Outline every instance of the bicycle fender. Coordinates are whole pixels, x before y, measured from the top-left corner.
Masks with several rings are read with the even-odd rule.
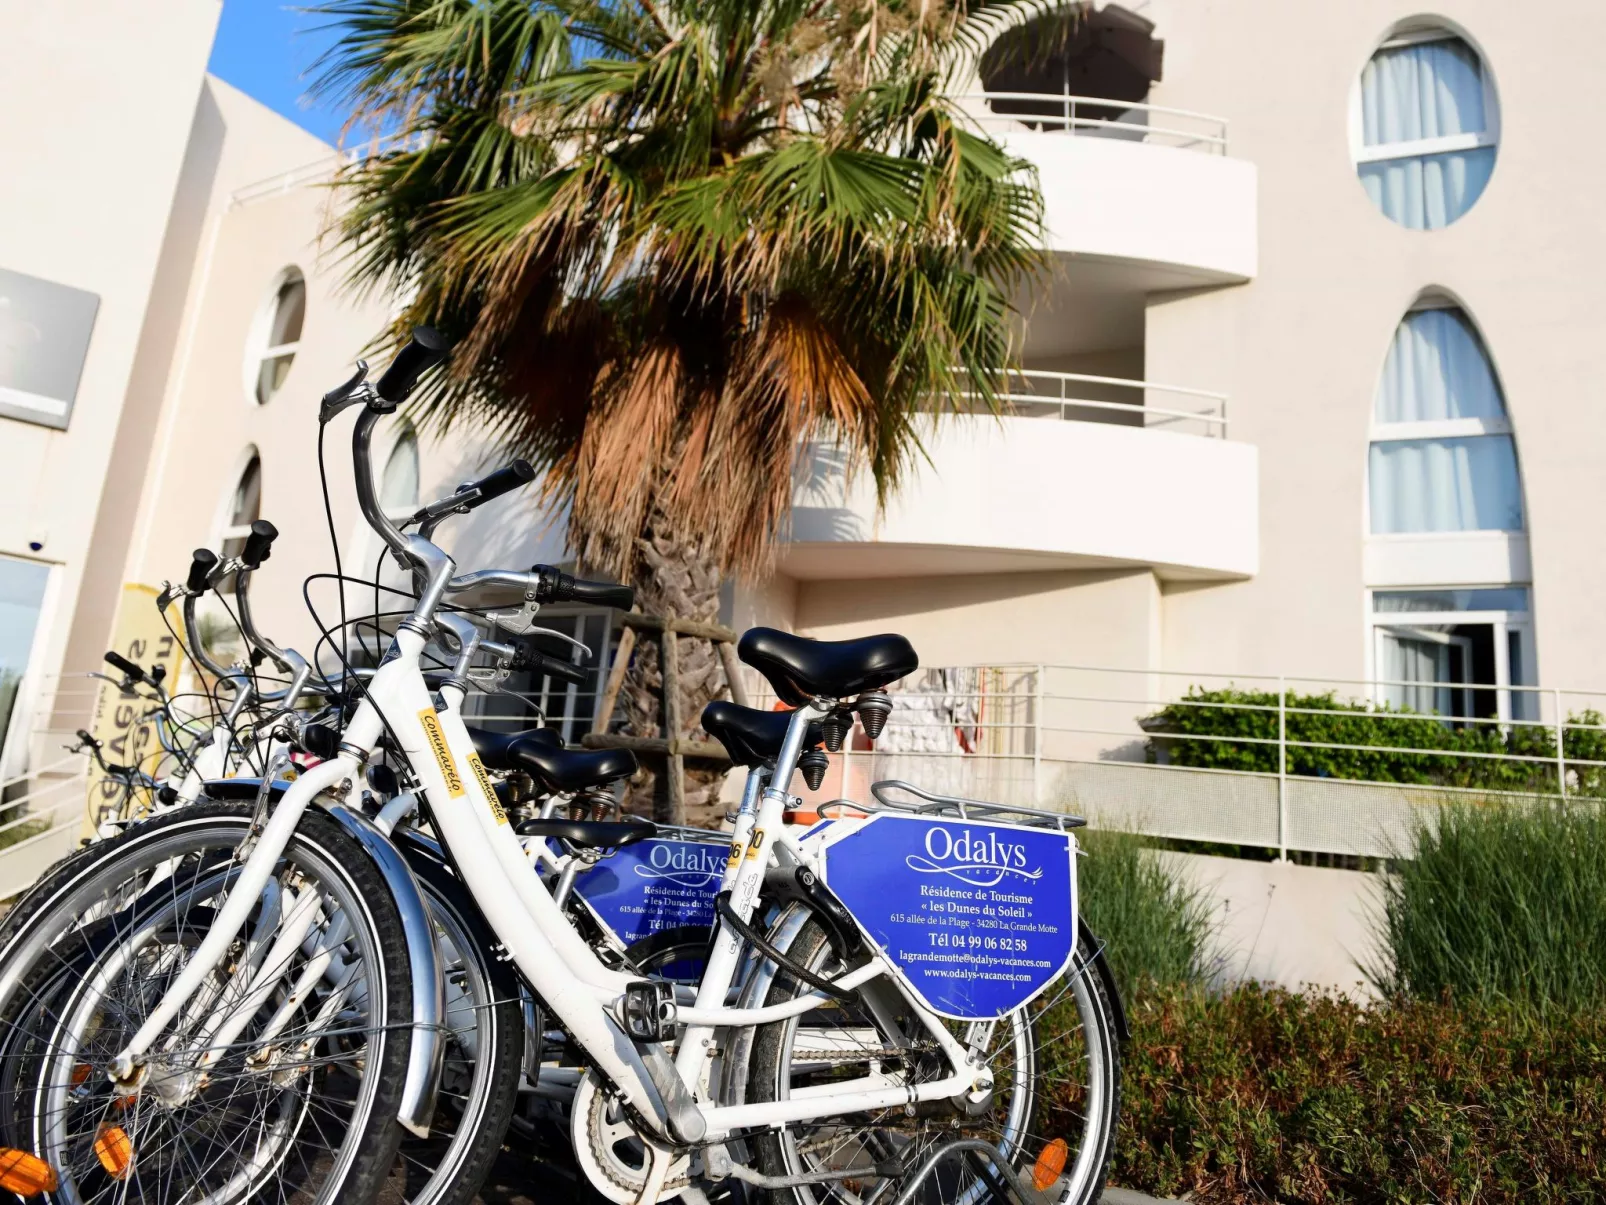
[[[1128,1042],[1132,1036],[1125,1008],[1103,946],[1092,932],[1083,918],[1078,916],[1078,924],[1080,941],[1096,952],[1092,960],[1092,966],[1100,978],[1113,1009],[1117,1035],[1122,1044]]]
[[[443,1025],[444,993],[433,928],[424,896],[412,871],[401,854],[369,819],[345,806],[333,803],[325,809],[371,855],[390,889],[402,919],[410,962],[413,988],[413,1021],[410,1056],[397,1120],[404,1128],[420,1137],[428,1137],[434,1113],[444,1057]]]

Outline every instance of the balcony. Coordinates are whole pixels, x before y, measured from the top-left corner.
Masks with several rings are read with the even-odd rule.
[[[884,513],[878,515],[868,471],[853,471],[838,447],[826,444],[811,446],[794,488],[792,531],[779,563],[783,573],[807,581],[1066,569],[1149,567],[1166,580],[1235,580],[1258,570],[1258,458],[1255,446],[1227,439],[1226,398],[1203,390],[1068,373],[1025,372],[1012,379],[1003,416],[982,413],[932,414],[921,427],[926,457],[914,465]]]
[[[1063,257],[1071,275],[1093,267],[1090,284],[1143,292],[1247,281],[1257,270],[1256,169],[1252,163],[1228,156],[1228,124],[1222,118],[1151,104],[1041,92],[972,92],[959,99],[964,112],[1011,153],[1036,165],[1043,194],[1049,248]]]

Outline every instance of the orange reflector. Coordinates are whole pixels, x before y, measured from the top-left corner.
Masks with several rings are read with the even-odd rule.
[[[80,1086],[88,1080],[91,1070],[89,1063],[79,1063],[74,1066],[70,1076],[71,1084],[75,1087]]]
[[[44,1192],[56,1191],[58,1180],[55,1170],[43,1160],[27,1152],[11,1148],[0,1148],[0,1187],[24,1197],[29,1197]]]
[[[1068,1146],[1063,1138],[1055,1138],[1045,1146],[1035,1162],[1032,1173],[1033,1186],[1039,1192],[1048,1190],[1063,1173],[1068,1157]]]
[[[102,1124],[94,1145],[95,1154],[105,1171],[115,1179],[122,1179],[127,1173],[133,1159],[133,1144],[125,1130],[119,1126]]]

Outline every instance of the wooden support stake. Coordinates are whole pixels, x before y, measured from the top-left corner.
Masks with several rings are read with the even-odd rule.
[[[715,645],[724,669],[732,701],[739,706],[746,707],[750,705],[734,644],[726,641],[715,641]]]
[[[680,710],[678,637],[673,616],[666,616],[660,644],[660,653],[664,697],[663,704],[665,739],[670,742],[668,760],[668,800],[671,824],[684,825],[686,817],[684,791],[684,759],[676,749],[682,734]]]
[[[619,734],[593,734],[584,735],[581,743],[589,749],[626,749],[639,754],[658,756],[677,753],[684,758],[714,761],[729,764],[729,756],[723,745],[713,741],[678,740],[672,742],[660,737],[635,737]]]
[[[636,629],[626,625],[621,632],[610,671],[597,710],[591,732],[595,734],[605,733],[611,720],[636,641]]]

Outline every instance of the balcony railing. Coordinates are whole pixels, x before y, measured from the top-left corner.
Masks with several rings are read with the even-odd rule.
[[[1166,429],[1181,433],[1225,438],[1227,433],[1227,395],[1213,391],[1130,379],[1043,370],[1021,370],[1010,374],[1000,400],[1009,415],[1076,421],[1088,421]],[[974,400],[977,395],[966,392],[961,397]],[[1152,404],[1158,398],[1163,404]]]
[[[1396,682],[1046,664],[926,667],[892,688],[893,712],[873,748],[859,733],[833,760],[819,799],[865,800],[874,780],[901,778],[940,792],[1076,812],[1107,828],[1175,839],[1306,854],[1364,858],[1408,857],[1418,826],[1432,825],[1445,805],[1460,803],[1530,806],[1557,799],[1597,808],[1606,799],[1605,692],[1507,684],[1472,688],[1522,695],[1524,720],[1416,714],[1365,702],[1384,695]],[[1196,711],[1221,718],[1182,732],[1175,717]],[[750,672],[749,693],[769,707],[774,691]],[[1311,706],[1310,699],[1329,693],[1363,710]],[[1446,741],[1450,730],[1463,729],[1466,740]],[[1172,722],[1156,722],[1168,708]]]
[[[1022,128],[1142,142],[1226,155],[1228,145],[1227,119],[1169,107],[1099,98],[1036,92],[975,92],[958,97],[972,117],[985,127]]]

